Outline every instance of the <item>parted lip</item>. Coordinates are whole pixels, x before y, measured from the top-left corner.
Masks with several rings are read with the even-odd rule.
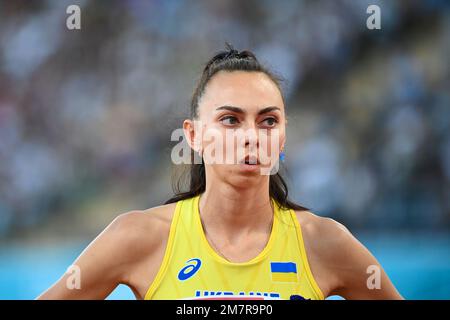
[[[260,164],[259,159],[255,156],[248,155],[242,159],[239,163],[239,164],[243,164],[258,165]]]

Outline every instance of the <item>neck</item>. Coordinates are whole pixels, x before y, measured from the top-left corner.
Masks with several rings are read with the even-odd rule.
[[[249,234],[260,233],[268,234],[273,220],[273,210],[269,193],[269,176],[265,176],[263,181],[254,184],[250,187],[243,188],[235,187],[224,181],[214,181],[214,187],[207,180],[205,191],[200,198],[199,207],[201,218],[203,223],[210,232],[212,231],[216,234],[220,234],[231,242],[235,242],[242,237],[248,236]]]

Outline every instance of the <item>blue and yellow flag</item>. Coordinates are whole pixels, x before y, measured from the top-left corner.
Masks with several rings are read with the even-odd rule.
[[[281,282],[298,282],[297,271],[296,263],[292,262],[271,262],[271,269],[272,281]]]

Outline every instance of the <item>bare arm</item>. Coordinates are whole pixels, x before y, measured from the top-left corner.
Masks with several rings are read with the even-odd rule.
[[[142,242],[143,226],[138,224],[136,220],[142,219],[143,214],[138,211],[123,214],[119,216],[98,235],[80,255],[74,262],[70,269],[70,272],[66,272],[58,281],[47,290],[37,297],[37,299],[105,299],[120,283],[127,283],[127,273],[137,261],[143,257],[143,249],[148,253],[151,248],[151,244]]]
[[[327,252],[329,271],[335,275],[334,278],[338,280],[331,293],[339,295],[347,299],[403,299],[392,283],[380,264],[364,245],[363,245],[342,225],[331,219],[327,224],[328,232],[332,237],[334,245],[328,247],[332,250]]]

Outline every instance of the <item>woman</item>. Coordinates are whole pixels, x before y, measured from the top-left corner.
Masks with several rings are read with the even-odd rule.
[[[138,299],[323,299],[331,295],[339,295],[347,299],[402,299],[377,261],[361,243],[357,241],[343,225],[329,218],[323,218],[288,200],[288,190],[279,173],[272,170],[278,165],[278,155],[282,153],[285,141],[286,116],[279,80],[258,62],[254,54],[248,51],[238,52],[227,44],[227,49],[213,57],[206,65],[191,102],[191,118],[184,121],[183,130],[190,147],[203,158],[201,164],[190,164],[190,188],[188,192],[180,192],[163,205],[142,211],[133,211],[119,215],[81,254],[73,264],[79,272],[79,286],[70,285],[75,273],[65,274],[49,289],[37,298],[42,299],[105,299],[120,283],[129,286]],[[210,161],[222,151],[226,154],[235,152],[242,155],[233,164]],[[224,138],[222,148],[205,138],[204,131],[213,132]],[[269,154],[268,166],[272,174],[262,174],[263,165],[261,154]],[[232,136],[233,144],[226,134],[227,130],[236,133],[240,130],[246,134]],[[264,137],[271,147],[263,142]]]

